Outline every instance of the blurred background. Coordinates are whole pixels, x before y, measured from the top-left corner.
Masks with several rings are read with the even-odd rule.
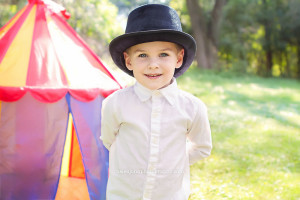
[[[268,76],[296,78],[300,78],[300,0],[147,0],[56,0],[54,1],[64,6],[71,15],[71,18],[67,21],[101,58],[105,60],[110,59],[108,53],[108,45],[111,40],[118,35],[122,34],[126,25],[126,17],[131,9],[147,3],[160,3],[171,6],[177,10],[181,18],[184,31],[193,35],[197,42],[198,47],[197,58],[197,66],[206,69],[212,69],[220,71],[231,71],[237,73],[248,73],[263,76]],[[0,28],[19,10],[28,2],[25,0],[0,0]]]
[[[180,16],[184,31],[193,35],[196,40],[198,49],[195,61],[190,68],[183,76],[178,78],[179,87],[202,99],[208,108],[213,140],[213,151],[210,157],[193,165],[191,171],[192,194],[189,200],[208,199],[217,200],[222,199],[300,200],[300,194],[300,18],[300,0],[165,0],[54,0],[65,7],[72,17],[67,21],[106,64],[109,68],[116,69],[108,52],[109,42],[115,37],[124,33],[128,13],[135,7],[148,3],[161,3],[175,8]],[[0,28],[13,17],[15,13],[27,4],[27,0],[0,0]],[[123,73],[118,73],[128,81],[129,77]]]

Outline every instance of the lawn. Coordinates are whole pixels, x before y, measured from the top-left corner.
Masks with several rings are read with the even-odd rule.
[[[272,200],[279,199],[289,200],[300,199],[300,82],[295,80],[272,78],[261,78],[247,75],[217,74],[201,70],[192,68],[177,80],[180,88],[189,92],[203,100],[207,106],[211,125],[213,142],[213,150],[211,156],[206,159],[195,164],[191,168],[191,174],[192,194],[189,200],[205,199],[209,200],[228,199],[239,199],[243,200],[252,199]]]

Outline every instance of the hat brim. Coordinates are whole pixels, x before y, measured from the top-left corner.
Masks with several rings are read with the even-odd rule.
[[[123,53],[125,50],[132,46],[143,43],[157,41],[163,41],[175,43],[180,45],[184,48],[185,52],[182,66],[175,70],[174,77],[177,77],[183,74],[189,67],[193,61],[195,56],[196,48],[196,43],[192,36],[186,33],[172,30],[155,30],[151,31],[144,31],[124,34],[112,40],[109,46],[109,50],[113,60],[118,67],[126,73],[133,77],[132,71],[128,70],[125,64]]]

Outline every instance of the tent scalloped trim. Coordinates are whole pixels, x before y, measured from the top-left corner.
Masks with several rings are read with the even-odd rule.
[[[85,89],[81,89],[59,88],[47,88],[43,89],[43,88],[21,87],[1,87],[0,85],[0,101],[8,102],[12,102],[16,101],[20,99],[28,92],[37,100],[44,103],[52,103],[56,102],[62,98],[68,93],[73,97],[78,100],[84,102],[88,102],[94,100],[98,95],[102,95],[105,98],[112,93],[119,89],[110,90],[106,90],[98,88]]]

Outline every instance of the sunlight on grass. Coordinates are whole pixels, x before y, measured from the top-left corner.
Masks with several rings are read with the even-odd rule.
[[[192,194],[189,200],[207,199],[212,200],[225,199],[300,199],[300,82],[295,80],[287,80],[275,78],[266,79],[248,76],[236,76],[229,74],[221,74],[217,75],[210,72],[202,71],[192,68],[177,80],[180,88],[189,92],[203,100],[208,108],[213,140],[213,151],[210,157],[191,166],[191,174]]]

